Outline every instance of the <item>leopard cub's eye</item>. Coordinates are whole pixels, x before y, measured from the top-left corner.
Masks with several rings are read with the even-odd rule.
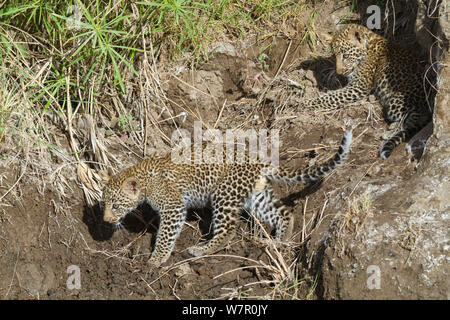
[[[112,208],[114,209],[118,209],[119,207],[119,205],[117,204],[113,204]]]

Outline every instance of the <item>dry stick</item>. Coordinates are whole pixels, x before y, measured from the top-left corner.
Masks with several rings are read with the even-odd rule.
[[[32,76],[31,83],[37,82],[37,79],[41,76],[44,71],[50,64],[50,60],[48,60],[36,74],[33,78]]]
[[[154,93],[157,98],[163,102],[165,108],[169,111],[165,105],[164,99],[167,100],[167,99],[161,86],[159,79],[156,78],[155,75],[158,75],[157,64],[155,58],[155,54],[152,39],[150,35],[149,47],[151,56],[151,65],[149,62],[147,55],[147,50],[144,51],[145,59],[145,65],[148,69],[151,77],[147,77],[148,72],[145,72],[145,77],[148,83],[152,82],[156,85],[153,86],[155,91]],[[166,142],[170,143],[171,139],[164,133],[158,125],[157,119],[153,119],[153,116],[148,117],[148,106],[146,103],[145,107],[145,111],[146,123],[150,118],[150,121],[154,127],[158,130],[160,134]],[[143,34],[142,36],[144,46],[144,50],[145,48],[146,42]],[[146,140],[148,136],[147,127],[146,128]],[[162,94],[162,98],[159,96],[158,91]]]
[[[135,130],[133,130],[132,126],[130,121],[127,121],[127,126],[130,130],[130,134],[129,137],[132,142],[136,145],[136,141],[137,142],[139,142],[139,139]],[[118,99],[118,103],[120,106],[123,112],[123,114],[127,114],[127,111],[122,101]],[[134,152],[139,158],[143,158],[141,156]],[[137,143],[138,144],[140,143]]]
[[[5,297],[7,297],[12,286],[14,280],[14,276],[16,273],[16,269],[18,261],[19,255],[19,251],[17,251],[17,254],[15,263],[12,276],[11,281],[8,287],[8,289],[5,295]]]
[[[144,280],[144,282],[150,289],[151,290],[152,290],[156,297],[157,296],[158,296],[156,292],[155,291],[145,279],[141,276],[142,277],[140,277],[143,282]]]
[[[176,287],[178,280],[178,278],[176,278],[175,282],[172,288],[169,283],[169,288],[170,286],[172,290],[172,294],[179,300],[181,300],[181,298],[176,294],[175,289],[176,291]]]
[[[171,142],[171,140],[161,129],[157,124],[159,123],[155,122],[155,121],[151,115],[150,117],[149,117],[152,124],[159,132],[162,137],[167,141],[165,142]]]
[[[218,98],[214,96],[199,89],[186,82],[178,77],[174,75],[171,75],[180,82],[197,91],[203,94],[212,98],[213,98],[213,101],[216,101],[217,99]]]
[[[325,210],[326,206],[328,202],[328,199],[326,199],[324,203],[320,214],[318,218],[318,221],[314,227],[316,228],[322,221],[323,214]]]
[[[302,241],[301,242],[303,243],[305,239],[305,227],[306,229],[305,222],[306,210],[308,201],[308,197],[306,197],[304,206],[303,215],[303,222],[302,235],[302,239],[301,237]]]
[[[302,244],[305,240],[309,239],[315,228],[317,228],[321,223],[323,219],[322,218],[329,199],[326,199],[324,203],[323,204],[322,209],[318,218],[317,219],[317,223],[313,224],[318,213],[314,212],[314,213],[312,217],[311,217],[306,225],[307,226],[311,225],[310,232],[304,236],[304,238],[301,243]],[[303,233],[306,228],[304,226],[304,230],[300,231],[292,236],[294,237],[298,235],[296,234],[302,233],[302,237],[303,237]],[[305,206],[303,214],[305,215],[306,209],[306,203],[305,201]]]
[[[392,1],[391,0],[393,12],[393,23],[392,27],[393,35],[395,34],[395,28],[396,20],[395,22],[396,18],[395,9],[394,2]]]
[[[428,80],[427,75],[431,68],[438,76],[438,72],[434,67],[434,65],[439,65],[439,62],[438,61],[434,62],[427,68],[423,77],[423,87],[424,93],[426,97],[428,107],[431,112],[432,108],[431,103],[429,98],[430,96],[426,91],[426,83],[428,83],[437,93],[439,90],[440,89],[436,87],[435,84]]]
[[[158,124],[166,122],[170,120],[172,120],[181,117],[186,117],[186,113],[185,111],[180,113],[178,115],[172,116],[171,116],[168,118],[163,119],[156,122],[156,124]],[[190,108],[189,110],[195,118],[196,117],[200,122],[201,120]]]
[[[348,198],[351,196],[361,182],[364,177],[365,177],[367,173],[377,162],[373,162],[366,171],[361,177],[351,192],[348,196]]]
[[[286,271],[284,270],[283,270],[282,265],[281,267],[277,260],[273,258],[272,254],[269,252],[267,247],[264,248],[267,255],[271,258],[272,262],[276,264],[277,269],[274,269],[280,271],[280,270],[282,271]],[[284,261],[279,261],[282,262],[283,267],[285,267]]]
[[[167,107],[165,101],[168,101],[175,104],[179,106],[179,105],[174,102],[167,97],[164,93],[164,91],[161,87],[160,81],[154,76],[158,74],[158,72],[154,56],[154,52],[153,48],[152,41],[150,41],[150,50],[152,54],[152,59],[153,63],[150,69],[151,69],[150,75],[153,81],[153,82],[161,94],[163,98],[164,99],[161,99],[164,106],[163,111],[166,110],[169,114],[171,118],[169,119],[172,120],[175,118],[171,113],[170,109],[168,108]],[[151,117],[150,119],[152,123],[160,132],[166,141],[166,142],[170,143],[171,141],[163,132],[157,125],[157,121],[155,124],[156,118],[154,121]],[[174,121],[173,120],[173,124],[178,130],[178,124]]]
[[[215,129],[216,128],[219,121],[222,115],[222,113],[225,107],[227,100],[225,99],[222,107],[220,111],[216,121],[213,128]]]
[[[154,119],[152,115],[150,114],[149,118],[152,125],[158,130],[159,134],[166,142],[170,143],[171,141],[171,140],[162,130],[158,124],[157,119]],[[157,85],[156,78],[155,80],[152,73],[150,73],[154,83]],[[147,76],[146,74],[146,81],[149,82],[153,82]],[[164,106],[163,108],[164,108],[168,109]],[[151,70],[151,67],[150,68]],[[175,125],[176,127],[176,124]]]
[[[128,146],[118,137],[116,133],[113,133],[114,137],[116,138],[118,143],[123,147],[136,156],[141,159],[142,159],[142,156],[141,155],[137,153]]]
[[[211,129],[208,123],[204,122],[199,115],[194,112],[182,99],[182,101],[184,104],[184,106],[182,106],[174,101],[168,98],[167,99],[167,100],[179,107],[186,111],[187,111],[195,118],[202,123],[202,127],[203,126],[209,130],[210,129]],[[173,116],[170,118],[163,121],[174,119],[181,115],[176,115],[178,116]]]
[[[226,271],[213,277],[212,279],[214,280],[227,274],[230,273],[240,270],[243,270],[253,268],[257,269],[258,268],[268,269],[273,271],[278,270],[272,266],[264,265],[258,264],[260,265],[252,265],[241,267],[239,267],[229,270]]]
[[[2,199],[16,186],[23,176],[26,170],[23,170],[23,171],[15,183],[7,190],[5,194],[3,194],[0,198],[0,203]],[[26,166],[28,164],[27,162]]]
[[[148,108],[147,102],[144,95],[144,142],[143,155],[145,158],[146,154],[147,147],[148,131],[147,127],[148,125],[148,121],[147,106]],[[144,38],[144,33],[142,33],[142,37],[144,52],[144,63],[143,61],[144,66],[144,70],[146,69],[145,67],[148,62],[145,37]],[[141,90],[141,94],[144,94],[142,83],[144,81],[139,81],[139,85]],[[140,76],[141,78],[141,74],[140,72]]]
[[[146,101],[144,100],[145,101],[144,104],[144,141],[143,156],[145,157],[147,153],[147,149],[148,133],[148,114],[147,110],[148,106]],[[142,91],[142,86],[140,83],[140,85]]]
[[[154,119],[152,115],[150,114],[149,118],[152,125],[158,130],[159,134],[166,142],[170,143],[171,139],[164,133],[158,124],[157,119]],[[145,75],[147,83],[152,82],[156,84],[157,87],[158,85],[156,79],[155,80],[152,73],[150,73],[153,80],[147,77],[147,72]],[[152,49],[152,46],[150,42],[150,46]],[[151,66],[149,66],[150,71],[151,70]],[[165,106],[164,108],[166,108]]]
[[[313,151],[317,151],[322,149],[326,149],[330,146],[322,145],[324,146],[320,146],[311,148],[304,149],[298,150],[300,149],[294,150],[289,150],[285,151],[286,154],[290,154],[305,153]],[[292,148],[295,149],[297,148]]]
[[[84,109],[85,109],[84,104],[84,97],[85,97],[81,90],[82,86],[81,84],[80,86],[80,71],[78,68],[76,71],[76,80],[78,92],[78,96],[80,97],[79,102],[74,112],[75,115],[78,111],[78,109],[82,107]],[[92,85],[91,88],[89,91],[89,92],[94,89]]]
[[[249,213],[251,214],[253,218],[259,226],[260,228],[263,232],[265,237],[270,241],[269,243],[274,250],[279,259],[278,259],[280,263],[282,266],[280,267],[278,263],[267,250],[267,247],[265,247],[265,251],[273,261],[280,269],[280,270],[284,271],[285,275],[290,275],[290,271],[276,245],[275,245],[273,240],[271,240],[270,236],[260,221],[254,216],[253,212]]]
[[[66,87],[67,107],[67,123],[69,135],[69,142],[71,147],[78,162],[80,164],[80,160],[78,154],[78,150],[75,144],[73,136],[72,125],[72,117],[71,112],[72,108],[69,91],[70,75],[71,68],[69,66],[69,70],[66,77]]]

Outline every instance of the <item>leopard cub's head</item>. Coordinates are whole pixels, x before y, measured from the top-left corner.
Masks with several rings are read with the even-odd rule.
[[[369,39],[370,30],[360,25],[350,24],[335,33],[332,39],[331,44],[332,50],[336,58],[336,73],[347,76],[351,74],[351,73],[364,58],[367,50],[367,43]]]
[[[105,183],[103,190],[104,221],[115,224],[119,224],[122,219],[130,212],[134,210],[143,200],[144,196],[139,182],[133,174],[131,170],[126,170],[116,175],[111,177],[107,175],[103,174],[103,179]]]

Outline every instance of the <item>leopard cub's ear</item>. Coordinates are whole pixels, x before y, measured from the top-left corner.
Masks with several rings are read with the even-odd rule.
[[[331,42],[333,37],[333,36],[331,32],[322,32],[321,34],[320,32],[321,39],[322,37],[325,42]]]
[[[350,34],[350,40],[352,44],[359,48],[364,48],[365,50],[367,43],[367,37],[365,33],[360,30],[353,30]]]
[[[140,192],[140,187],[138,182],[136,178],[134,177],[128,177],[122,184],[122,190],[128,195],[133,198],[137,198],[139,196]]]
[[[360,43],[363,41],[363,36],[359,30],[354,30],[352,33],[352,39]]]
[[[109,181],[111,177],[108,173],[108,172],[104,170],[100,170],[99,172],[98,170],[98,175],[100,176],[102,184],[103,183],[104,184],[108,183],[108,181]]]

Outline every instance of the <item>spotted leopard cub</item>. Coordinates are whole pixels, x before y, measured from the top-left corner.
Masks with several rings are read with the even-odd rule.
[[[384,116],[388,122],[400,122],[400,128],[384,142],[380,150],[381,158],[386,159],[390,156],[394,148],[401,143],[410,139],[426,125],[431,119],[431,112],[428,106],[423,85],[424,65],[412,53],[389,42],[381,36],[360,25],[350,24],[334,34],[331,42],[331,46],[336,58],[336,70],[338,74],[345,75],[348,79],[348,84],[343,88],[329,92],[317,98],[305,100],[300,103],[299,108],[316,109],[331,109],[338,108],[346,104],[356,102],[373,92],[383,107]]]
[[[226,164],[194,164],[174,163],[171,159],[170,154],[164,157],[151,157],[107,179],[103,192],[104,208],[104,221],[111,223],[118,223],[142,202],[148,202],[159,214],[161,219],[154,250],[149,260],[150,265],[157,267],[168,259],[184,223],[188,209],[204,207],[211,203],[213,212],[212,225],[212,238],[206,242],[188,249],[190,254],[197,256],[213,253],[229,241],[234,234],[234,227],[241,209],[254,213],[256,217],[275,229],[276,238],[282,242],[290,238],[293,227],[293,217],[289,209],[275,197],[271,184],[272,180],[307,183],[318,180],[342,164],[348,154],[353,134],[349,129],[344,135],[338,151],[333,158],[322,164],[305,170],[291,170],[273,167],[268,164],[252,163],[247,160],[240,163]]]

